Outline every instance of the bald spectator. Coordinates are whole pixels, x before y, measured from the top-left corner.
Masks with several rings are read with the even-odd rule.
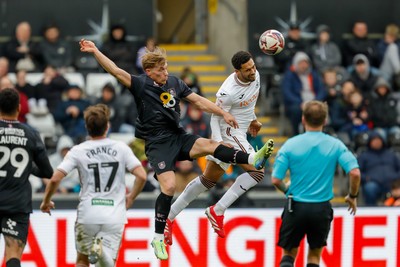
[[[27,71],[40,71],[42,67],[41,65],[42,59],[42,55],[39,48],[38,44],[31,40],[31,25],[26,21],[19,23],[16,27],[15,32],[15,36],[9,42],[5,44],[4,51],[4,55],[10,60],[9,72],[16,72],[16,70],[23,69]]]

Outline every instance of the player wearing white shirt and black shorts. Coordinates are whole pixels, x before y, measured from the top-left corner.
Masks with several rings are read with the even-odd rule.
[[[247,140],[246,135],[248,131],[255,137],[261,128],[261,123],[258,121],[254,112],[260,88],[260,77],[250,53],[245,51],[240,51],[234,54],[231,61],[235,71],[226,79],[216,94],[217,98],[216,103],[221,108],[235,117],[238,123],[239,128],[233,128],[218,116],[212,115],[211,121],[212,135],[212,140],[223,143],[240,151],[251,154],[255,153],[253,148]],[[221,161],[210,155],[207,155],[207,165],[204,173],[193,180],[187,185],[184,191],[173,204],[167,220],[167,226],[164,233],[166,243],[172,245],[172,233],[173,221],[178,214],[191,202],[199,195],[214,186],[230,165]],[[244,193],[262,180],[264,176],[264,172],[249,164],[237,164],[246,172],[237,177],[233,185],[215,205],[206,209],[206,214],[212,226],[219,237],[225,237],[223,226],[224,212],[230,205]],[[271,155],[273,148],[273,141],[270,139],[267,143],[267,156]]]
[[[89,262],[98,266],[114,266],[120,245],[125,224],[127,223],[126,212],[142,189],[146,180],[146,174],[140,162],[125,143],[106,138],[108,127],[109,111],[106,105],[98,104],[85,110],[84,116],[87,129],[91,139],[73,147],[67,154],[63,161],[57,168],[46,189],[44,199],[40,209],[44,212],[48,212],[54,207],[54,203],[50,201],[51,197],[56,190],[59,183],[68,173],[77,168],[80,175],[81,190],[79,196],[79,203],[77,213],[77,219],[75,227],[76,247],[78,253],[77,266],[88,266]],[[136,176],[135,182],[132,191],[126,196],[125,174],[127,170]]]

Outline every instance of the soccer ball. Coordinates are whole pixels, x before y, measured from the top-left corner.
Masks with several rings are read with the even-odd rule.
[[[283,37],[282,33],[276,30],[272,29],[266,31],[262,34],[261,35],[259,39],[259,46],[262,52],[268,55],[274,55],[278,54],[283,50],[285,43],[284,37]]]

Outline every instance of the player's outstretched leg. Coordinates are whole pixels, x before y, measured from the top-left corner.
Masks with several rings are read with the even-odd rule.
[[[272,139],[269,139],[260,150],[257,151],[254,156],[254,161],[253,166],[257,169],[259,170],[263,168],[266,162],[266,161],[271,155],[273,151],[274,147],[274,143]]]
[[[163,240],[153,239],[151,243],[152,246],[154,250],[155,255],[158,259],[163,260],[167,260],[168,258],[168,254],[166,248],[166,246]]]
[[[217,233],[219,237],[224,238],[225,238],[225,234],[223,226],[224,215],[217,215],[214,210],[215,205],[213,206],[211,206],[206,209],[205,213],[215,232],[216,233]]]
[[[93,241],[92,246],[89,253],[88,258],[89,262],[92,264],[96,264],[98,261],[102,254],[102,238],[97,237],[93,237]]]

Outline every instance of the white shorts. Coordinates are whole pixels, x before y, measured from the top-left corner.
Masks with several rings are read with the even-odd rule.
[[[102,237],[102,245],[103,253],[105,253],[112,257],[114,260],[117,258],[119,249],[121,244],[122,235],[124,230],[125,224],[87,224],[75,223],[75,241],[76,249],[80,254],[88,255],[93,241],[93,237]]]
[[[254,149],[251,145],[247,140],[247,136],[246,133],[240,130],[229,127],[228,127],[225,132],[221,132],[222,138],[224,143],[232,145],[234,149],[240,150],[246,153],[251,154],[255,153]],[[205,158],[218,164],[222,169],[226,171],[229,167],[231,164],[223,162],[210,155],[209,155]]]

